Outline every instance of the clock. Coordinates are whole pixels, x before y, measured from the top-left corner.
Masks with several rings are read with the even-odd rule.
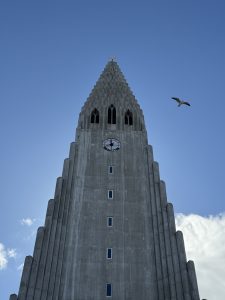
[[[117,139],[111,138],[107,139],[103,142],[103,148],[108,151],[115,151],[120,149],[120,143]]]

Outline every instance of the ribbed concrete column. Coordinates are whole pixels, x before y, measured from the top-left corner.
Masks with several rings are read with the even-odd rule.
[[[48,259],[45,273],[41,297],[41,300],[43,300],[47,299],[47,295],[49,294],[48,299],[51,299],[53,292],[55,278],[58,258],[60,239],[62,223],[62,218],[64,207],[66,188],[66,184],[67,184],[66,180],[69,168],[69,159],[65,159],[64,161],[63,172],[63,183],[60,195],[59,194],[58,203],[59,201],[58,210],[56,216],[56,221],[53,220],[54,224],[54,228],[53,226],[52,229],[49,245],[49,250],[51,254],[51,259]],[[50,279],[51,281],[51,289],[50,286]],[[53,217],[54,219],[54,214]]]
[[[54,208],[54,203],[55,203],[54,199],[50,199],[48,203],[48,204],[45,221],[45,226],[38,229],[37,237],[35,246],[34,250],[34,254],[33,257],[34,257],[32,266],[31,275],[28,291],[27,296],[28,299],[32,299],[34,297],[35,291],[35,286],[37,278],[37,276],[39,268],[40,260],[42,253],[42,249],[43,245],[44,235],[46,236],[50,234],[49,233],[51,226],[52,219]]]
[[[193,300],[199,300],[200,298],[198,289],[197,280],[195,269],[194,262],[190,260],[190,261],[187,262],[188,276],[191,289],[192,297]]]
[[[36,284],[34,300],[40,300],[41,298],[41,294],[43,290],[43,282],[46,268],[49,268],[51,263],[52,255],[54,244],[55,232],[57,223],[57,219],[62,188],[63,182],[63,180],[60,176],[57,180],[55,192],[54,204],[54,208],[53,215],[51,220],[51,224],[48,228],[47,226],[46,228],[44,236],[42,249],[41,254],[40,262],[39,264],[37,280]],[[46,258],[48,257],[49,259]]]
[[[173,207],[174,206],[170,203],[168,203],[167,206],[167,210],[168,220],[170,232],[171,247],[172,253],[173,266],[175,279],[176,293],[176,299],[179,300],[183,300],[184,298],[182,286],[181,275],[179,261],[178,255],[177,244],[175,234],[176,231],[174,214]]]
[[[76,292],[74,286],[76,267],[79,263],[76,259],[79,235],[78,235],[80,216],[82,205],[81,201],[83,196],[83,181],[79,174],[83,174],[86,166],[86,160],[83,164],[79,158],[79,154],[81,157],[83,152],[79,153],[79,149],[78,144],[72,144],[70,158],[74,160],[74,166],[73,177],[70,177],[72,189],[71,188],[70,195],[68,205],[68,213],[65,217],[64,220],[66,227],[65,237],[65,241],[63,247],[63,263],[61,267],[61,274],[59,290],[56,291],[59,296],[59,299],[73,299]]]
[[[187,300],[191,300],[191,297],[189,284],[187,272],[186,260],[186,256],[184,244],[183,235],[181,231],[177,231],[176,234],[177,246],[178,250],[178,254],[180,266],[181,273],[182,283],[184,294],[184,299]]]
[[[63,212],[62,211],[63,209],[62,198],[63,191],[65,187],[65,183],[63,177],[61,180],[62,182],[60,186],[60,190],[61,191],[57,192],[57,195],[55,199],[55,208],[53,213],[53,217],[51,227],[49,239],[48,244],[48,248],[47,253],[48,259],[46,259],[44,274],[43,279],[41,296],[40,300],[46,300],[51,271],[51,269],[53,265],[53,260],[55,259],[54,254],[58,249],[59,239],[59,234],[60,229],[59,228],[61,225],[61,219],[60,217]]]
[[[149,200],[149,192],[147,188],[146,191],[146,206],[148,210],[146,226],[147,226],[146,232],[148,232],[150,229],[151,234],[147,237],[146,237],[148,245],[149,243],[151,248],[150,252],[151,251],[150,255],[155,257],[155,246],[154,239],[153,224],[153,220],[152,216],[153,216],[152,210],[152,206],[151,201],[152,203],[151,197]],[[151,146],[149,145],[148,144],[147,151],[147,162],[148,160],[147,174],[146,178],[149,178],[149,174],[150,170],[149,166],[151,166],[153,161],[153,151]],[[156,260],[154,259],[151,267],[152,271],[151,271],[153,278],[157,278],[157,269]],[[152,295],[153,299],[157,299],[158,297],[158,288],[154,288],[152,292]],[[149,181],[149,190],[151,186],[150,182]]]
[[[152,216],[152,224],[154,240],[154,246],[155,252],[154,250],[155,255],[156,271],[157,278],[158,295],[158,299],[160,300],[164,300],[165,295],[164,294],[163,279],[162,268],[162,264],[160,254],[159,230],[158,225],[158,220],[156,203],[155,194],[154,172],[153,167],[153,162],[149,160],[149,177],[150,193],[150,197]]]
[[[54,299],[58,298],[58,293],[60,281],[63,252],[64,243],[65,227],[63,223],[63,218],[64,218],[67,211],[68,194],[68,190],[71,191],[68,188],[69,180],[72,175],[72,169],[73,171],[71,159],[67,158],[64,162],[63,173],[62,175],[64,180],[64,186],[61,197],[61,208],[58,217],[58,221],[56,235],[55,244],[51,269],[51,274],[49,279],[48,294],[47,292],[48,298],[49,299]],[[54,293],[54,298],[53,296]]]
[[[39,227],[37,233],[34,251],[33,257],[33,261],[31,271],[28,288],[27,295],[26,299],[32,299],[34,295],[34,292],[37,275],[39,262],[41,253],[42,245],[44,234],[44,227]]]
[[[53,295],[53,300],[59,298],[60,300],[60,296],[59,293],[61,280],[62,270],[63,263],[65,262],[64,257],[66,236],[68,223],[68,217],[70,208],[70,204],[73,192],[74,178],[73,179],[74,171],[74,166],[76,161],[76,157],[77,157],[75,154],[76,144],[72,142],[70,149],[70,153],[68,163],[69,163],[68,167],[68,171],[64,176],[68,175],[65,177],[67,184],[66,189],[64,208],[62,219],[62,223],[60,241],[58,257],[57,263],[56,276],[55,274],[54,285],[53,283],[52,276],[50,280],[49,293],[48,295]]]
[[[58,177],[56,183],[54,198],[55,199],[59,199],[61,195],[63,180],[63,178],[62,177]]]
[[[165,240],[166,254],[169,282],[170,290],[171,300],[176,300],[176,295],[175,278],[173,265],[172,254],[171,244],[168,219],[166,208],[167,204],[166,189],[165,183],[162,181],[160,183],[160,195],[162,208],[162,212],[164,229]]]
[[[46,213],[45,224],[45,228],[49,228],[51,226],[52,218],[54,210],[55,201],[54,199],[50,199],[48,202],[47,212]]]
[[[68,177],[69,175],[70,162],[70,159],[68,158],[67,157],[64,161],[62,176],[62,177],[65,181]]]
[[[163,280],[164,296],[164,300],[171,300],[169,285],[168,277],[167,264],[166,251],[165,244],[164,227],[162,213],[162,207],[161,203],[162,201],[160,198],[160,181],[159,166],[157,162],[153,162],[153,166],[155,190],[155,195],[157,214],[157,218],[159,234],[159,238],[160,252],[161,258],[162,272]]]
[[[19,300],[26,300],[27,290],[29,281],[30,273],[32,265],[33,258],[31,257],[33,256],[26,256],[23,271],[20,286],[19,292],[18,296]]]
[[[148,176],[149,180],[150,200],[151,213],[150,218],[152,223],[153,235],[153,242],[154,252],[155,260],[154,258],[156,274],[157,286],[157,298],[161,300],[164,296],[161,265],[160,254],[159,241],[158,236],[158,232],[157,228],[158,228],[156,212],[155,198],[154,187],[153,166],[153,150],[151,145],[148,145],[148,160],[149,172]]]
[[[160,194],[161,204],[162,208],[166,208],[167,204],[168,204],[167,200],[166,189],[166,185],[164,181],[162,180],[160,180]]]

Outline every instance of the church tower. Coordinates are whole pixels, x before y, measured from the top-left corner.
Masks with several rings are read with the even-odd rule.
[[[154,161],[152,148],[148,143],[143,113],[116,62],[112,60],[106,66],[81,111],[76,132],[75,142],[71,143],[69,158],[65,159],[62,174],[57,180],[54,198],[49,201],[44,226],[38,229],[33,256],[26,256],[18,295],[12,294],[9,300],[101,300],[111,298],[117,300],[199,300],[199,296],[194,264],[191,260],[187,263],[182,232],[176,230],[172,203],[167,202],[165,183],[160,180],[158,163]]]

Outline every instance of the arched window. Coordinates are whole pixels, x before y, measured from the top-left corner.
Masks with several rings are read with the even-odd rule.
[[[129,125],[133,125],[133,115],[131,111],[130,110],[127,110],[126,114],[125,112],[125,124]]]
[[[114,106],[113,105],[109,105],[111,106],[108,108],[108,124],[116,124],[116,110]]]
[[[99,123],[99,112],[96,108],[92,111],[91,116],[91,123]]]

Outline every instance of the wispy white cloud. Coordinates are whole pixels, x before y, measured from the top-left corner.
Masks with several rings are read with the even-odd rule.
[[[0,270],[1,270],[5,268],[6,268],[8,262],[7,255],[7,251],[6,251],[4,246],[1,242],[0,245]]]
[[[176,222],[177,228],[183,232],[184,236],[187,258],[194,260],[195,264],[199,288],[201,298],[213,300],[221,300],[225,299],[225,214],[222,214],[214,216],[204,217],[192,214],[191,215],[177,214],[176,217]]]
[[[22,225],[31,226],[33,225],[36,220],[37,219],[27,218],[22,218],[24,219],[20,220],[20,222]]]
[[[15,258],[17,254],[16,249],[6,249],[4,245],[1,242],[0,245],[0,270],[5,269],[7,266],[9,258]]]
[[[10,258],[15,258],[17,255],[16,249],[7,249],[7,256]]]

